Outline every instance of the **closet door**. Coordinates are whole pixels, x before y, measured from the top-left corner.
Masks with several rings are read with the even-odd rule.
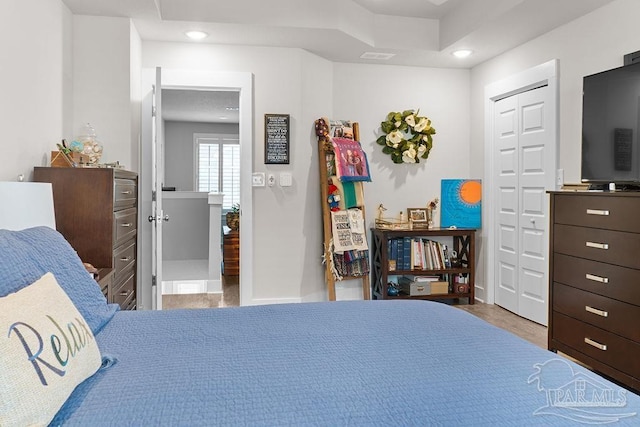
[[[497,282],[495,299],[497,304],[521,316],[542,324],[547,325],[548,278],[548,198],[545,190],[553,188],[555,172],[555,147],[552,142],[553,126],[548,125],[554,122],[547,105],[550,101],[549,87],[543,86],[496,102],[495,131],[497,178],[497,220],[496,273]]]

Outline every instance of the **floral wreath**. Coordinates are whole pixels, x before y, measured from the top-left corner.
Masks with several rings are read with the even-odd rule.
[[[381,127],[383,135],[378,138],[376,142],[383,146],[382,150],[384,154],[389,154],[394,163],[420,163],[420,158],[427,159],[433,144],[432,135],[437,132],[431,125],[431,120],[423,116],[419,116],[419,111],[409,110],[401,112],[390,112],[387,116],[385,121],[381,122]]]

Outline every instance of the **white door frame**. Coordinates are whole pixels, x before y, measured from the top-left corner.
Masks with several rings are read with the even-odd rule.
[[[485,86],[485,155],[483,197],[485,206],[495,206],[495,201],[493,192],[494,182],[494,143],[493,139],[494,131],[494,105],[495,101],[545,85],[549,87],[551,95],[551,102],[549,107],[553,109],[551,115],[555,121],[555,131],[551,145],[556,153],[556,163],[558,158],[559,141],[558,110],[558,60],[551,60],[544,63],[494,83]],[[495,282],[496,274],[493,259],[498,230],[494,228],[496,217],[494,209],[483,209],[483,222],[488,227],[486,249],[484,260],[486,275],[484,292],[476,293],[479,299],[489,304],[495,304]],[[557,165],[553,165],[553,173],[557,175]]]
[[[198,70],[170,69],[162,69],[162,87],[201,90],[234,90],[239,92],[239,131],[241,164],[240,185],[240,198],[241,212],[240,221],[242,232],[240,236],[240,280],[239,285],[240,305],[250,305],[253,297],[253,221],[252,192],[251,179],[253,167],[253,74],[248,72],[222,72]],[[142,171],[142,164],[148,162],[146,151],[142,146],[140,158]],[[142,288],[147,285],[143,283],[137,286],[142,295],[149,295],[149,291]],[[145,303],[144,308],[151,308],[150,301]],[[146,89],[143,83],[143,96]]]

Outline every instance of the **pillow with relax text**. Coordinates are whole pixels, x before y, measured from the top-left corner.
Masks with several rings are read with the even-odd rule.
[[[29,285],[48,272],[53,272],[59,284],[85,319],[95,335],[110,319],[119,308],[118,304],[108,304],[97,282],[89,275],[76,252],[60,233],[48,227],[41,226],[18,231],[0,229],[0,297],[13,293]]]
[[[87,323],[57,282],[53,274],[47,273],[33,284],[0,299],[0,426],[48,425],[78,384],[95,373],[101,365],[101,356],[93,334]]]

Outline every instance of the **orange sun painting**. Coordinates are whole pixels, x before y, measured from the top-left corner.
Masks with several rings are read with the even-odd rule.
[[[444,228],[454,226],[458,228],[481,228],[481,209],[482,187],[481,180],[457,179],[443,179],[441,182],[441,198],[442,202],[441,219],[441,227]]]

